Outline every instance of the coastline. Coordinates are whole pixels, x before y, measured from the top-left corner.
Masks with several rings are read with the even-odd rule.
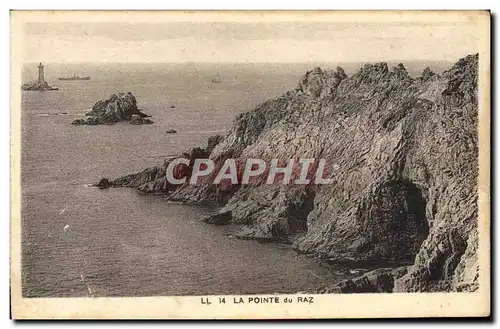
[[[304,204],[304,200],[296,197],[303,195],[300,189],[275,186],[232,187],[221,189],[210,186],[210,177],[200,186],[171,187],[165,179],[165,172],[170,160],[161,165],[111,181],[113,186],[132,187],[144,193],[168,194],[168,199],[191,204],[217,201],[221,206],[219,211],[204,220],[221,225],[230,223],[242,226],[242,233],[237,237],[269,241],[289,241],[295,250],[330,262],[359,264],[376,263],[375,270],[350,281],[335,283],[327,291],[357,292],[430,291],[476,291],[477,279],[469,272],[477,261],[475,252],[477,240],[477,206],[473,203],[476,184],[477,140],[474,123],[477,118],[477,55],[458,60],[448,71],[438,74],[426,69],[420,77],[411,78],[401,63],[390,71],[385,63],[368,64],[349,77],[339,68],[335,71],[317,69],[307,72],[296,89],[259,105],[253,110],[237,116],[231,131],[216,145],[193,149],[186,153],[191,159],[208,157],[219,165],[230,156],[243,159],[256,156],[267,157],[271,154],[292,155],[325,154],[333,159],[341,158],[350,169],[341,171],[334,187],[312,190],[314,206],[310,206],[305,215],[290,214],[294,203]],[[446,159],[450,156],[448,148],[439,148],[443,141],[466,155],[467,172],[473,174],[464,178],[454,173],[457,168],[446,168],[453,162],[433,160],[436,152]],[[440,230],[448,230],[450,224],[439,224],[449,210],[450,202],[468,206],[452,216],[464,231],[453,230],[444,236]],[[403,212],[406,218],[404,234],[394,230],[383,211]],[[434,139],[421,133],[429,129],[440,133]],[[333,124],[334,129],[321,130],[317,125],[324,126],[325,120]],[[395,201],[385,210],[379,198]],[[462,124],[470,133],[455,123],[456,119],[465,120]],[[332,139],[350,145],[349,149],[336,143]],[[353,184],[361,176],[367,183]],[[437,250],[435,245],[445,243],[444,250]],[[378,241],[376,236],[386,236],[388,241]],[[447,191],[440,190],[440,186],[454,186]],[[403,209],[398,198],[410,205]],[[291,141],[285,148],[280,139]],[[376,129],[362,129],[369,123]],[[377,222],[388,220],[381,228]],[[395,245],[403,251],[394,253]],[[329,228],[333,221],[338,228]],[[470,218],[463,223],[461,216]],[[346,187],[346,182],[355,187]],[[393,264],[388,269],[384,264]],[[436,207],[439,202],[443,210]]]

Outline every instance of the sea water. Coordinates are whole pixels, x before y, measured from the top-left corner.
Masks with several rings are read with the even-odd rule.
[[[231,127],[234,117],[239,113],[250,110],[259,103],[278,96],[295,87],[300,77],[315,65],[185,64],[70,64],[44,63],[46,81],[60,90],[47,92],[23,91],[22,100],[21,186],[22,190],[22,288],[24,297],[73,297],[284,293],[311,291],[341,279],[341,274],[322,268],[316,260],[298,254],[287,246],[235,239],[227,227],[211,226],[199,220],[213,209],[166,202],[161,196],[142,195],[131,189],[117,188],[102,190],[88,187],[103,177],[112,179],[162,163],[164,158],[196,146],[205,146],[207,137],[216,134],[225,134]],[[96,126],[73,126],[70,122],[83,116],[94,103],[117,92],[131,92],[136,96],[139,108],[152,117],[153,125],[131,125],[126,123]],[[25,65],[23,72],[23,83],[36,78],[36,65]],[[74,74],[92,76],[90,81],[58,81],[57,77],[69,76]],[[166,134],[167,129],[175,129],[178,134]]]

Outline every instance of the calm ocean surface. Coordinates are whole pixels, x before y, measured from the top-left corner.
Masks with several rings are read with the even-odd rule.
[[[121,188],[102,190],[86,187],[102,178],[115,178],[159,164],[165,156],[178,153],[195,146],[203,146],[208,136],[228,130],[235,115],[295,87],[300,76],[313,65],[185,65],[147,64],[69,65],[44,63],[46,80],[61,90],[48,92],[22,92],[22,265],[23,293],[25,297],[147,296],[160,295],[283,293],[313,290],[338,279],[339,275],[325,269],[314,260],[298,254],[284,246],[231,238],[229,228],[208,225],[198,220],[211,209],[170,203],[157,196],[143,196],[131,189]],[[136,97],[139,107],[152,116],[154,125],[73,126],[69,124],[76,118],[82,118],[94,103],[115,93],[131,91]],[[58,81],[56,77],[74,74],[91,76],[91,81]],[[23,74],[24,82],[36,79],[36,65],[25,66]],[[210,83],[215,76],[220,76],[222,83]],[[177,130],[179,134],[165,134],[171,128]]]

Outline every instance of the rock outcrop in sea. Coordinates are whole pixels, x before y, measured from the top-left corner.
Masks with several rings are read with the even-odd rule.
[[[51,86],[45,81],[39,82],[41,81],[34,81],[36,82],[27,83],[22,85],[21,89],[27,91],[51,91],[58,90],[58,88],[57,87],[53,87]]]
[[[386,63],[367,64],[349,78],[341,68],[334,70],[315,69],[306,73],[296,88],[277,98],[264,102],[251,111],[238,116],[231,131],[223,138],[212,138],[205,149],[196,148],[183,155],[193,161],[179,171],[189,176],[195,158],[211,158],[217,165],[229,157],[244,161],[248,158],[321,158],[326,160],[333,183],[326,185],[275,185],[260,184],[241,186],[204,184],[172,186],[165,180],[165,171],[170,159],[163,164],[113,181],[111,185],[132,187],[144,192],[165,193],[172,200],[194,203],[217,200],[222,206],[216,213],[204,219],[208,224],[241,224],[240,237],[289,242],[299,251],[340,266],[371,269],[357,278],[331,284],[324,292],[388,292],[473,291],[478,289],[478,204],[478,122],[477,83],[478,55],[471,55],[461,59],[445,72],[438,74],[426,69],[420,77],[412,78],[401,63],[391,70]]]
[[[21,87],[22,90],[27,91],[50,91],[59,90],[57,89],[59,88],[50,86],[45,79],[44,67],[42,63],[39,63],[38,67],[37,65],[38,71],[38,78],[36,81],[24,84]]]
[[[101,100],[96,103],[95,104],[90,112],[86,113],[87,119],[77,119],[72,122],[73,125],[88,125],[109,124],[113,124],[118,122],[127,121],[131,124],[151,124],[154,122],[147,118],[149,116],[141,112],[138,108],[136,98],[132,93],[128,92],[129,93],[120,93],[111,95],[109,99],[105,100]]]

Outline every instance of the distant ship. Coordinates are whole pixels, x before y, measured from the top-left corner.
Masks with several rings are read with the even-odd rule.
[[[217,74],[214,78],[211,79],[211,83],[222,83],[222,79],[221,81],[220,75]]]
[[[68,77],[60,77],[57,79],[62,80],[90,80],[90,77],[86,76],[88,77],[81,77],[77,75],[73,74],[75,75]]]

